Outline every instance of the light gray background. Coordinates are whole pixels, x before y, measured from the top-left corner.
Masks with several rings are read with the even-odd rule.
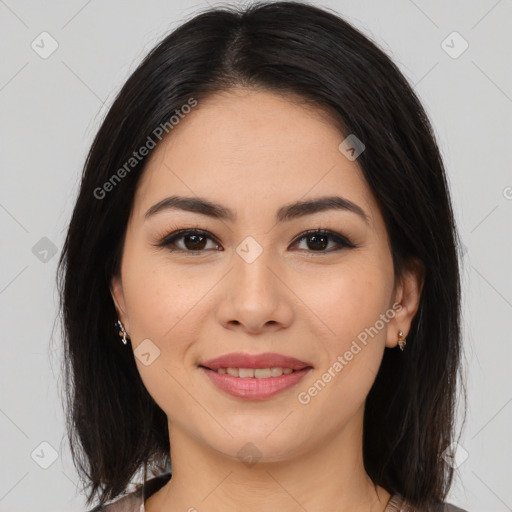
[[[83,511],[85,502],[76,488],[77,480],[66,443],[59,392],[60,334],[57,328],[53,345],[50,341],[56,312],[55,272],[86,152],[102,119],[115,94],[145,53],[172,29],[207,4],[203,2],[92,0],[52,1],[0,0],[1,67],[0,72],[1,165],[0,212],[1,253],[0,276],[1,351],[0,398],[0,511]],[[472,512],[512,511],[512,449],[511,322],[512,309],[511,234],[512,196],[511,149],[512,77],[510,68],[512,12],[512,0],[435,1],[417,0],[371,1],[339,0],[317,3],[337,11],[374,40],[396,61],[423,101],[435,127],[448,171],[458,224],[465,247],[463,275],[464,303],[464,348],[468,379],[468,419],[457,455],[462,462],[448,500]],[[48,50],[51,40],[40,43],[43,30],[58,42],[58,49],[45,60],[31,48],[32,41]],[[450,56],[461,51],[463,42],[450,34],[457,30],[470,46],[457,59]],[[45,236],[55,245],[56,255],[42,250],[51,246]],[[45,470],[40,466],[52,463],[52,448],[57,459]]]

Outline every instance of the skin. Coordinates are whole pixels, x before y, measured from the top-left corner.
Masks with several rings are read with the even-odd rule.
[[[146,512],[198,510],[212,512],[243,511],[383,511],[391,495],[383,488],[375,487],[362,466],[362,435],[365,400],[376,376],[385,350],[396,347],[399,328],[407,335],[418,306],[423,280],[421,272],[411,269],[395,280],[389,241],[383,217],[356,161],[351,161],[337,148],[344,138],[327,115],[294,99],[264,91],[238,89],[216,94],[198,104],[153,151],[137,190],[127,228],[120,275],[112,278],[111,289],[118,313],[129,335],[134,350],[147,338],[161,353],[148,367],[135,358],[142,379],[152,397],[168,417],[173,473],[171,481],[146,501]],[[230,352],[276,352],[308,362],[314,367],[298,385],[264,401],[244,400],[227,395],[214,386],[198,367],[199,363]],[[402,307],[365,346],[306,406],[300,403],[296,395],[312,386],[365,329],[373,325],[396,302]],[[200,196],[236,211],[236,221],[225,221],[182,210],[167,210],[145,219],[145,211],[169,195]],[[367,223],[354,212],[330,209],[276,224],[276,210],[292,202],[337,194],[359,205],[369,218]],[[200,253],[191,254],[198,242],[183,236],[174,243],[180,252],[154,246],[172,231],[195,227],[213,234]],[[327,247],[318,249],[311,237],[296,241],[304,231],[323,228],[345,236],[358,247],[339,247],[331,237]],[[264,250],[250,265],[235,250],[250,235]],[[236,453],[250,441],[262,455],[256,465],[246,466]]]

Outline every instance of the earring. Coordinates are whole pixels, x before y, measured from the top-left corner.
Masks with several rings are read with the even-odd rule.
[[[127,345],[126,344],[129,339],[127,336],[127,333],[121,321],[119,320],[113,324],[119,328],[119,336],[123,338],[122,340],[123,344]]]
[[[403,351],[406,344],[406,339],[404,335],[403,331],[399,330],[398,333],[398,344],[401,351]]]

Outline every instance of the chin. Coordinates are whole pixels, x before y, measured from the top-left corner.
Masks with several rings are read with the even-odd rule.
[[[277,463],[290,460],[304,452],[304,448],[307,447],[307,439],[300,439],[297,433],[287,430],[286,435],[280,435],[276,432],[268,434],[272,429],[263,429],[259,430],[255,427],[252,433],[246,430],[238,434],[230,430],[233,437],[226,435],[223,439],[211,440],[205,440],[213,450],[217,452],[222,456],[235,461],[241,462],[250,467],[257,463],[261,464],[266,463]]]

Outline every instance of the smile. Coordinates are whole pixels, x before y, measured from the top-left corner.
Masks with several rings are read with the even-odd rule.
[[[291,357],[269,353],[254,355],[237,353],[239,354],[228,354],[205,362],[199,365],[200,370],[206,375],[216,388],[232,396],[246,400],[264,400],[272,397],[298,384],[313,368],[310,364]]]
[[[272,378],[279,377],[284,374],[289,374],[296,371],[290,368],[284,368],[274,367],[272,368],[218,368],[216,371],[221,374],[226,374],[230,375],[234,377],[247,378]]]

